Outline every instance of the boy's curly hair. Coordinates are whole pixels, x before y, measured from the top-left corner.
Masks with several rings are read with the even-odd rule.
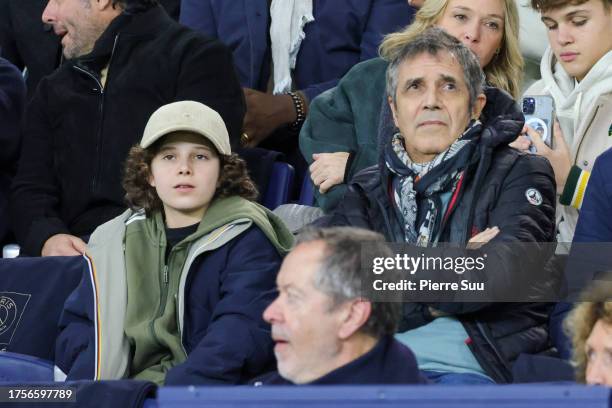
[[[149,184],[151,173],[151,162],[160,149],[161,143],[156,143],[145,150],[138,145],[133,146],[130,150],[125,163],[124,174],[122,185],[126,192],[125,199],[129,207],[134,210],[143,209],[148,213],[163,209],[163,205],[154,187]],[[246,164],[237,154],[225,155],[217,153],[220,161],[220,171],[215,193],[213,199],[234,196],[239,196],[249,200],[257,200],[258,192],[254,183],[250,178],[247,171]]]

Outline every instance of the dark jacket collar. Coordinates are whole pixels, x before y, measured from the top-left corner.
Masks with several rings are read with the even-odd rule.
[[[333,371],[314,381],[303,385],[382,384],[400,384],[423,383],[427,382],[419,373],[415,357],[411,350],[397,341],[393,336],[384,336],[370,351],[351,362]],[[270,385],[294,385],[289,381],[283,378],[277,373],[271,373],[253,381],[255,385],[265,384]]]
[[[418,370],[414,355],[409,349],[390,336],[386,336],[381,339],[370,351],[353,361],[308,384],[312,385],[355,384],[398,384],[419,383],[423,382]]]
[[[112,53],[118,35],[125,36],[154,36],[156,32],[174,22],[167,14],[160,4],[135,13],[124,12],[111,21],[109,25],[96,42],[93,49],[90,53],[77,58],[75,62],[76,65],[84,64],[89,66],[93,65],[97,67],[100,63],[105,64]]]

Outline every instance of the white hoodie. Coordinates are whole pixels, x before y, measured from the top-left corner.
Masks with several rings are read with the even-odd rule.
[[[612,138],[609,134],[612,123],[612,50],[604,55],[591,69],[583,80],[579,83],[564,70],[549,47],[545,52],[541,62],[541,71],[542,79],[536,82],[526,91],[525,95],[538,95],[547,94],[553,96],[556,111],[566,142],[570,148],[570,152],[574,165],[586,172],[590,172],[597,156],[612,146]],[[572,240],[579,212],[573,207],[557,204],[557,218],[559,233],[558,242],[571,242]],[[558,196],[563,192],[558,191]]]

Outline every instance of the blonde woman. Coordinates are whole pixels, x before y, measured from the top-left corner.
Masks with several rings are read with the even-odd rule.
[[[327,212],[333,209],[342,197],[346,189],[345,183],[361,169],[376,164],[378,134],[385,131],[385,126],[392,122],[383,108],[388,104],[384,99],[387,62],[401,46],[432,26],[438,26],[460,40],[476,54],[485,73],[488,84],[506,91],[516,98],[520,93],[520,86],[523,64],[518,42],[519,21],[517,7],[514,0],[427,0],[417,14],[413,23],[400,32],[388,35],[380,47],[381,58],[366,61],[353,67],[339,83],[337,87],[322,94],[311,102],[309,116],[300,134],[300,148],[310,167],[311,178],[315,186],[316,203]]]

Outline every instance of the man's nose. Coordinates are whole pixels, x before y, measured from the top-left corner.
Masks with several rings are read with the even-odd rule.
[[[263,319],[268,323],[273,324],[271,323],[276,322],[280,321],[280,313],[278,303],[278,297],[264,310],[263,315]]]
[[[53,24],[56,20],[56,14],[57,6],[56,6],[54,1],[50,0],[43,11],[42,15],[42,19],[43,23],[48,24]]]
[[[426,91],[424,97],[425,98],[424,103],[424,107],[427,109],[438,109],[439,107],[439,98],[437,89],[434,87],[432,87]]]

